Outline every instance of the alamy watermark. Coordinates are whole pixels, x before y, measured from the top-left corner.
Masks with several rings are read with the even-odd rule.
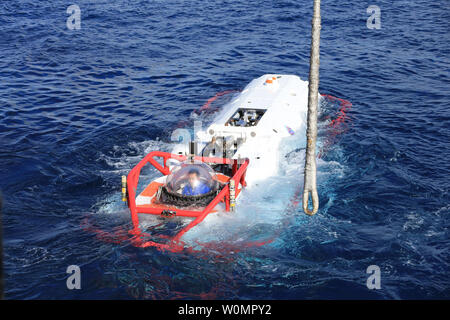
[[[70,15],[67,19],[66,24],[68,29],[71,30],[80,30],[81,28],[81,10],[79,6],[75,4],[68,6],[66,13]]]
[[[379,7],[375,5],[371,5],[366,9],[367,14],[370,14],[366,24],[368,29],[381,29],[381,11]]]
[[[71,275],[67,278],[66,283],[67,289],[71,290],[76,289],[81,289],[81,271],[79,266],[75,265],[71,265],[67,267],[66,273]]]
[[[371,265],[367,268],[366,272],[367,274],[371,274],[368,278],[366,282],[366,284],[367,288],[371,290],[374,289],[381,289],[381,272],[379,266],[375,265]]]

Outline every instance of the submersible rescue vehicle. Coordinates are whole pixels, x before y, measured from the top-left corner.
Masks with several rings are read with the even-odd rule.
[[[128,202],[134,228],[133,233],[139,235],[139,214],[151,214],[169,217],[178,216],[196,218],[169,240],[176,242],[190,229],[202,221],[208,214],[220,210],[230,211],[234,209],[237,197],[241,194],[243,188],[277,174],[278,169],[279,147],[284,139],[295,134],[305,136],[308,98],[308,83],[293,75],[266,74],[252,81],[230,102],[224,106],[209,126],[196,134],[195,143],[182,143],[175,145],[171,153],[156,151],[150,152],[131,170],[127,177],[122,179],[123,200]],[[141,169],[149,162],[163,175],[147,184],[142,192],[136,194]],[[204,185],[202,193],[186,193],[193,176],[196,183]],[[144,246],[167,246],[151,241],[147,241]]]

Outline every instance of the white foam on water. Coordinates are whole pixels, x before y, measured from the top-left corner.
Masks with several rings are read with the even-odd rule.
[[[160,140],[148,140],[150,141],[138,142],[132,142],[128,143],[128,148],[136,150],[136,156],[128,156],[119,151],[119,147],[115,146],[112,148],[118,152],[112,155],[100,154],[99,159],[104,160],[113,170],[103,171],[103,174],[117,177],[117,184],[119,189],[121,182],[121,175],[128,175],[129,172],[144,156],[152,151],[158,150],[163,151],[169,151],[171,147],[171,144]],[[117,192],[110,195],[105,199],[101,199],[95,206],[97,209],[97,214],[112,215],[121,215],[125,214],[130,215],[126,203],[122,201],[122,196],[120,192]],[[161,175],[156,169],[150,168],[151,164],[142,169],[139,181],[138,189],[142,188]]]
[[[295,135],[285,140],[280,149],[279,174],[250,187],[244,189],[237,200],[236,211],[232,212],[223,211],[208,215],[202,223],[198,225],[183,236],[183,240],[187,243],[215,241],[223,241],[229,243],[238,243],[265,240],[272,238],[280,232],[290,215],[295,214],[304,215],[301,210],[301,200],[303,189],[305,149],[297,146],[304,146],[306,139],[304,135]],[[318,185],[327,180],[330,176],[343,175],[344,170],[342,165],[334,161],[328,162],[318,158],[317,164],[318,168],[317,175]]]
[[[236,210],[232,212],[226,212],[222,209],[215,213],[210,214],[198,225],[183,236],[182,240],[189,245],[194,245],[198,242],[202,243],[222,241],[229,243],[239,243],[267,239],[276,234],[282,228],[287,216],[292,213],[302,215],[301,200],[303,189],[303,174],[306,138],[304,134],[297,133],[285,139],[277,152],[279,156],[279,174],[257,184],[244,189],[237,200]],[[120,184],[120,175],[125,175],[148,153],[155,150],[170,151],[174,145],[158,140],[150,140],[141,143],[130,142],[128,146],[137,151],[135,156],[99,155],[103,160],[114,169],[104,173],[107,174],[114,174],[118,176],[118,184]],[[99,202],[98,214],[129,215],[129,211],[125,203],[121,201],[121,194],[118,192]],[[343,177],[345,169],[339,162],[317,159],[317,180],[319,186],[332,176]],[[140,214],[141,226],[144,230],[152,226],[161,224],[162,220],[159,216]],[[145,185],[161,175],[157,170],[143,170],[140,175],[140,185]],[[185,226],[193,219],[176,217],[177,223]],[[330,194],[328,206],[332,203],[333,194]],[[316,150],[319,150],[322,143],[318,141]],[[116,146],[113,148],[120,154],[120,147]],[[323,123],[318,126],[324,127]],[[208,116],[209,120],[213,117]]]

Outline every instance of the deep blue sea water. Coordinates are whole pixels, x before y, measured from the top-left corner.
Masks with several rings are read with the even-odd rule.
[[[6,299],[171,299],[175,298],[262,299],[411,299],[450,298],[450,194],[450,59],[450,8],[447,1],[322,1],[320,91],[352,102],[344,132],[339,134],[318,164],[318,182],[321,210],[313,217],[307,217],[291,200],[302,183],[302,151],[284,156],[288,164],[281,178],[269,181],[271,188],[283,191],[244,198],[235,218],[212,218],[188,236],[192,241],[215,242],[215,248],[196,253],[173,253],[133,247],[129,242],[107,243],[82,227],[85,218],[102,231],[131,226],[129,215],[120,200],[120,176],[127,173],[149,150],[168,148],[172,131],[184,120],[192,127],[191,114],[219,91],[241,89],[252,79],[266,73],[297,74],[303,79],[308,78],[312,1],[202,1],[76,0],[81,10],[81,29],[70,31],[66,26],[68,1],[3,0],[0,5],[0,187],[3,194],[4,256]],[[322,103],[319,144],[326,144],[328,119],[338,115],[338,105]],[[67,265],[80,265],[82,275],[81,290],[66,289]],[[377,264],[381,271],[381,290],[368,290],[366,267]],[[381,29],[367,29],[367,6],[375,4],[381,8]],[[234,249],[245,241],[265,236],[274,238],[273,242],[263,246]],[[220,234],[223,225],[237,234]]]

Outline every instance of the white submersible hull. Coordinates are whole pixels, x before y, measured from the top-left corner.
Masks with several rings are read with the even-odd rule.
[[[225,105],[209,126],[203,131],[196,132],[199,154],[205,156],[221,156],[234,159],[248,158],[250,162],[246,175],[246,180],[250,186],[255,183],[277,174],[279,166],[279,149],[283,140],[293,135],[301,135],[306,142],[306,130],[308,95],[308,82],[301,80],[299,76],[291,75],[266,74],[250,82],[232,101]],[[189,154],[189,148],[187,142],[175,146],[173,153],[178,154]]]
[[[208,127],[195,133],[196,143],[189,143],[185,140],[175,146],[173,152],[151,151],[122,180],[122,197],[130,209],[133,228],[130,232],[136,236],[134,244],[141,247],[155,247],[166,250],[183,251],[181,238],[184,234],[204,220],[207,215],[225,209],[226,213],[235,209],[238,197],[243,189],[279,173],[280,155],[290,151],[287,145],[294,150],[300,147],[298,141],[305,145],[308,91],[308,83],[293,75],[280,75],[268,74],[254,80],[238,95],[229,103],[225,105]],[[150,234],[144,235],[141,231],[139,214],[151,214],[171,218],[175,216],[195,218],[173,236],[161,235],[159,241],[143,239]],[[141,169],[149,163],[164,176],[152,180],[142,191],[138,192],[138,186]],[[295,144],[285,144],[284,141],[294,135]],[[186,136],[190,137],[189,132],[185,129]]]

